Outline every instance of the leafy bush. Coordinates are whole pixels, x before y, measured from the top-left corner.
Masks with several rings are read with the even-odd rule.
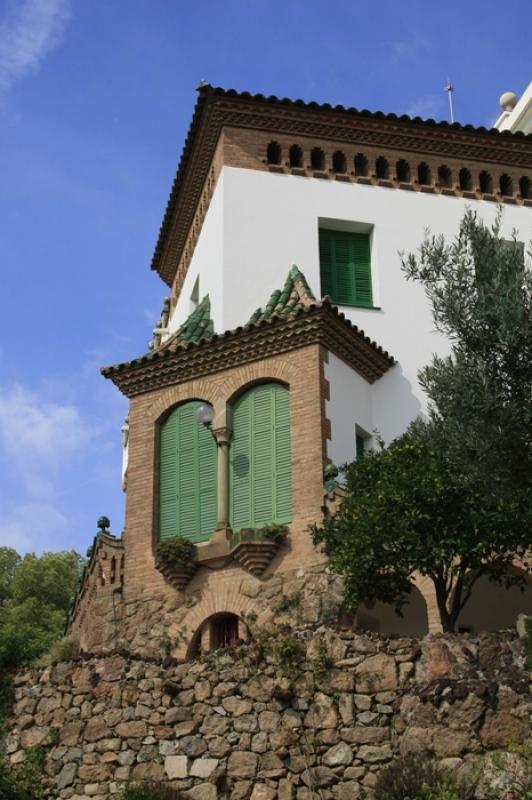
[[[301,592],[297,592],[287,595],[281,595],[280,599],[272,607],[273,612],[277,614],[282,613],[287,613],[299,608],[301,603]]]
[[[196,559],[196,548],[192,542],[185,538],[180,536],[174,536],[163,540],[157,545],[156,552],[156,561],[158,566],[177,568],[186,568]]]
[[[50,741],[49,743],[35,746],[27,749],[24,762],[20,766],[11,767],[4,758],[0,757],[0,799],[5,800],[41,800],[44,796],[44,789],[41,783],[46,755],[48,748],[54,742]]]
[[[79,637],[71,635],[53,643],[49,650],[39,661],[40,664],[48,664],[58,662],[70,661],[79,655],[80,647]]]
[[[128,784],[123,791],[119,800],[180,800],[183,796],[179,791],[166,784],[154,781],[147,781],[145,782],[136,782]]]
[[[64,627],[64,617],[79,577],[82,560],[74,551],[58,553],[45,553],[38,557],[30,552],[22,558],[11,548],[0,547],[0,669],[16,668],[30,663],[47,651],[55,640],[61,637]]]
[[[435,763],[410,755],[397,760],[379,772],[375,790],[375,800],[467,800],[473,795],[472,791],[456,781],[450,772],[439,767]]]
[[[260,528],[260,531],[264,538],[269,539],[275,543],[280,544],[285,540],[288,532],[288,525],[276,523],[271,523]]]

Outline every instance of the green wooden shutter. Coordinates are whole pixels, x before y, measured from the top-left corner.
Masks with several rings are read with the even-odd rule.
[[[238,399],[233,410],[233,432],[230,463],[231,503],[231,525],[236,530],[245,527],[258,528],[270,522],[288,522],[291,518],[291,463],[289,397],[289,390],[279,384],[266,384],[252,388]]]
[[[320,229],[319,233],[320,251],[320,268],[322,295],[329,294],[333,301],[341,305],[355,305],[372,307],[371,269],[370,256],[369,234]]]
[[[162,425],[160,431],[159,474],[159,538],[165,538],[176,534],[178,526],[177,517],[177,489],[178,481],[177,458],[177,415],[173,411]]]
[[[174,409],[160,428],[160,478],[159,531],[160,539],[179,534],[197,543],[210,538],[216,523],[216,467],[216,446],[211,432],[199,423],[196,414],[200,402],[192,401]]]

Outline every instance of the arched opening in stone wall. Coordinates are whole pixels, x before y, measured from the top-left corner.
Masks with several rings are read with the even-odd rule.
[[[356,176],[367,176],[369,168],[367,159],[362,153],[358,153],[354,159],[354,168]]]
[[[424,597],[417,588],[413,587],[408,602],[403,608],[402,617],[397,614],[392,605],[378,602],[371,606],[363,605],[357,610],[356,619],[357,625],[364,630],[376,632],[386,635],[394,634],[424,636],[429,631],[427,608]]]
[[[215,650],[231,647],[249,638],[249,631],[245,622],[237,614],[226,612],[220,612],[210,616],[203,621],[192,637],[187,653],[187,659],[193,659]]]
[[[519,614],[532,615],[532,577],[516,567],[513,572],[524,576],[527,582],[526,589],[522,591],[516,586],[506,589],[489,582],[488,578],[483,576],[478,580],[473,589],[471,597],[465,607],[458,620],[457,631],[468,631],[474,633],[486,631],[494,631],[515,626],[516,620]]]
[[[411,178],[411,174],[410,167],[409,163],[403,159],[399,159],[396,164],[396,176],[398,181],[403,182],[410,182]]]
[[[289,158],[290,166],[294,168],[303,168],[303,152],[300,146],[295,144],[290,147],[289,154]]]
[[[267,163],[277,165],[281,163],[282,152],[280,144],[275,141],[273,141],[268,144],[267,149]]]

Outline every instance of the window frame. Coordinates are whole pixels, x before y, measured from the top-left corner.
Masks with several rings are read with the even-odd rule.
[[[335,305],[353,308],[378,309],[379,305],[376,301],[377,290],[376,275],[374,260],[374,226],[370,224],[352,222],[336,220],[320,219],[318,227],[318,252],[321,296],[328,295]],[[365,300],[357,294],[357,279],[356,264],[353,264],[353,273],[351,278],[353,294],[349,300],[338,291],[337,283],[338,279],[338,268],[332,257],[329,268],[333,277],[328,286],[324,275],[325,267],[323,257],[323,250],[327,245],[323,243],[323,236],[332,236],[336,234],[341,237],[356,237],[357,243],[353,242],[349,247],[360,247],[360,237],[364,237],[367,243],[367,274],[358,274],[358,283],[366,279],[369,285],[369,299]],[[335,242],[331,247],[337,247]]]

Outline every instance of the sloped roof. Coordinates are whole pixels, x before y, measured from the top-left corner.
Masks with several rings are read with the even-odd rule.
[[[210,338],[214,333],[214,326],[211,317],[211,309],[209,295],[206,295],[181,326],[172,334],[166,339],[158,349],[169,348],[175,345],[200,341],[201,339]]]
[[[244,326],[219,334],[214,333],[207,303],[208,298],[204,298],[201,320],[191,326],[190,319],[160,347],[135,359],[101,368],[102,375],[111,380],[128,397],[198,376],[226,369],[237,364],[262,359],[276,353],[292,350],[314,343],[319,343],[335,352],[371,383],[381,377],[396,362],[393,357],[344,316],[328,297],[316,300],[302,272],[294,265],[291,269],[282,290],[274,291],[264,309],[258,309]],[[178,335],[188,323],[190,336]]]
[[[248,323],[251,325],[259,321],[270,319],[274,314],[282,317],[303,309],[304,307],[316,302],[316,299],[311,290],[304,275],[295,264],[293,265],[289,273],[282,289],[278,289],[273,292],[264,308],[258,308],[252,315]]]

